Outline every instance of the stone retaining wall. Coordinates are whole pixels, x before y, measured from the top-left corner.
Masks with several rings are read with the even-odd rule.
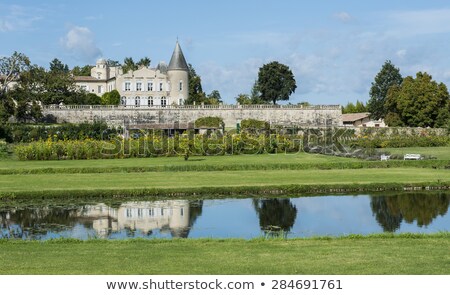
[[[153,124],[172,124],[177,123],[182,124],[193,123],[197,119],[203,117],[221,117],[225,123],[225,127],[236,127],[237,123],[244,119],[253,119],[266,121],[274,125],[290,126],[321,127],[342,126],[342,115],[340,105],[335,106],[324,105],[308,107],[294,106],[252,105],[253,106],[225,105],[219,106],[184,106],[150,107],[98,106],[44,106],[43,111],[43,115],[53,115],[59,123],[66,122],[71,123],[92,122],[98,120],[102,120],[111,126],[121,126],[125,124],[141,125],[145,124],[149,126]]]

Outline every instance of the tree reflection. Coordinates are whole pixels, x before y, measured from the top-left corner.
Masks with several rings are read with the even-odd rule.
[[[28,208],[16,210],[16,209],[0,212],[1,228],[4,231],[8,231],[4,235],[11,238],[34,238],[38,235],[44,235],[51,231],[56,232],[76,223],[76,208],[48,207],[43,207],[39,208]]]
[[[154,230],[158,230],[162,233],[168,233],[173,237],[186,238],[197,219],[202,213],[203,201],[185,200],[168,200],[166,201],[126,202],[114,207],[101,203],[90,205],[68,206],[49,206],[18,208],[0,211],[0,238],[24,238],[39,239],[48,234],[68,234],[76,226],[82,226],[83,230],[78,229],[78,234],[84,233],[89,237],[111,238],[112,234],[123,232],[126,237],[132,238],[141,236],[148,237],[154,234]]]
[[[417,222],[417,226],[421,227],[430,225],[436,217],[445,215],[448,210],[450,202],[450,194],[441,192],[439,193],[428,193],[401,194],[393,196],[371,196],[371,209],[378,223],[382,226],[384,231],[389,232],[393,232],[399,229],[400,225],[403,220],[409,223]]]
[[[294,225],[297,214],[297,208],[292,203],[289,199],[271,198],[273,199],[253,199],[253,204],[256,211],[259,217],[260,228],[264,231],[266,235],[273,236],[282,236],[286,237],[289,232]]]

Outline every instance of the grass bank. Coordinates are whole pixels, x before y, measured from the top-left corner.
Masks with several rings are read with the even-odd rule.
[[[237,240],[233,239],[221,240],[208,239],[190,240],[139,240],[117,241],[95,240],[84,241],[70,240],[56,240],[43,242],[35,241],[16,241],[0,240],[0,259],[2,263],[0,274],[141,274],[278,274],[429,274],[450,274],[450,233],[429,235],[411,234],[392,235],[352,236],[340,238],[318,238],[283,240]]]
[[[380,168],[382,169],[334,170],[277,170],[190,172],[165,172],[78,174],[34,174],[0,175],[0,198],[60,196],[73,196],[91,194],[102,196],[110,196],[127,194],[134,196],[153,194],[167,195],[228,194],[262,193],[271,194],[304,193],[357,191],[397,190],[406,187],[415,187],[432,186],[447,190],[450,185],[450,170],[443,170],[419,168]]]
[[[30,161],[4,160],[0,161],[0,175],[15,174],[41,174],[100,173],[166,172],[189,171],[233,171],[256,170],[301,170],[316,169],[320,170],[341,169],[386,168],[396,168],[407,167],[445,169],[450,167],[450,148],[428,148],[390,149],[389,151],[396,154],[417,153],[436,157],[436,160],[414,161],[405,161],[401,160],[393,161],[368,161],[356,159],[306,153],[284,154],[243,155],[191,157],[187,162],[181,157],[138,158],[120,159],[82,160],[42,161]]]

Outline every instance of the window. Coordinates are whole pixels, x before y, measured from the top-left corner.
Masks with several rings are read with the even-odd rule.
[[[153,87],[153,82],[148,82],[147,86],[147,90],[149,91],[153,91],[154,90]]]
[[[101,72],[97,72],[97,79],[101,79]]]
[[[81,85],[80,87],[82,91],[88,91],[88,89],[86,85]]]
[[[163,84],[161,81],[159,84],[159,91],[163,91]]]
[[[148,99],[148,106],[153,106],[153,98],[151,95]]]
[[[131,91],[131,83],[129,82],[125,82],[125,85],[124,90],[127,91]]]
[[[183,83],[181,80],[179,83],[179,91],[182,91],[183,89]]]
[[[126,211],[126,217],[131,218],[132,216],[132,212],[131,208],[127,208]]]
[[[122,105],[126,105],[126,98],[127,97],[123,96],[121,98],[121,103]]]
[[[181,98],[179,98],[179,105],[183,105],[183,99]]]
[[[142,91],[142,83],[141,82],[137,82],[136,85],[136,91]]]
[[[139,208],[137,214],[138,212],[138,218],[143,218],[143,209]]]
[[[164,95],[161,99],[161,106],[165,107],[167,105],[167,101],[165,96]]]
[[[102,86],[98,86],[98,93],[103,93],[103,87]]]
[[[164,216],[164,208],[161,208],[161,216]]]
[[[182,217],[183,215],[184,217],[184,208],[181,208],[181,213],[180,211]]]
[[[140,106],[140,98],[138,95],[135,99],[135,106],[138,107]]]

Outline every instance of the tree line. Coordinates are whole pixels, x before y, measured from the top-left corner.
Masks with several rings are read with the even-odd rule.
[[[32,64],[27,56],[16,52],[10,57],[0,58],[0,122],[6,121],[10,116],[15,116],[18,121],[38,121],[42,116],[40,104],[120,104],[120,94],[115,90],[100,97],[92,93],[88,93],[75,86],[74,76],[89,76],[92,66],[88,65],[81,67],[77,66],[70,70],[68,66],[55,58],[50,62],[48,70],[40,66]],[[450,127],[450,97],[446,84],[435,82],[427,72],[418,72],[415,77],[410,76],[403,78],[399,69],[388,60],[384,64],[372,83],[367,104],[359,101],[355,104],[349,103],[342,108],[343,113],[369,112],[374,119],[384,119],[389,126],[432,127]],[[254,83],[250,94],[241,93],[235,98],[237,103],[243,105],[276,103],[280,101],[287,101],[297,87],[295,78],[289,67],[276,61],[272,61],[259,68],[258,76]],[[218,90],[213,90],[210,94],[206,94],[203,90],[201,77],[196,72],[193,66],[189,63],[189,96],[185,104],[208,104],[213,105],[222,103],[222,98]],[[122,64],[113,60],[107,60],[108,66],[121,66],[124,72],[137,69],[142,66],[150,66],[151,60],[147,57],[141,58],[138,62],[134,62],[133,58],[127,56]]]
[[[389,60],[385,62],[380,71],[376,76],[370,90],[370,98],[367,105],[368,110],[373,118],[378,119],[384,119],[387,124],[392,127],[399,127],[403,126],[414,127],[450,127],[450,98],[448,90],[444,83],[439,83],[433,80],[431,75],[425,72],[418,72],[415,77],[409,76],[403,78],[399,70]]]

